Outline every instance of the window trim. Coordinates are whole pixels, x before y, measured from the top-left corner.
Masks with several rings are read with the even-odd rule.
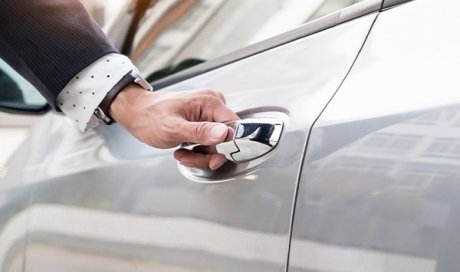
[[[51,108],[51,107],[47,102],[43,105],[28,105],[24,104],[19,106],[9,105],[5,103],[0,102],[0,112],[3,112],[12,114],[33,115],[42,115],[48,112]]]

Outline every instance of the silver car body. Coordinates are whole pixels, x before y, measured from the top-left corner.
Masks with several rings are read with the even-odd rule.
[[[337,94],[312,128],[300,183],[294,222],[290,264],[291,271],[303,271],[303,266],[315,271],[428,271],[457,271],[460,264],[458,231],[460,190],[459,185],[459,126],[460,79],[457,74],[460,67],[460,40],[454,29],[460,22],[454,11],[460,6],[456,1],[430,1],[422,0],[408,3],[380,14],[355,64]]]
[[[272,40],[198,67],[161,82],[157,86],[170,85],[160,90],[170,92],[207,86],[224,92],[229,106],[243,117],[274,117],[285,121],[279,145],[269,154],[255,161],[222,170],[219,176],[207,183],[195,172],[179,167],[172,157],[173,150],[156,150],[138,142],[117,125],[102,127],[82,135],[68,119],[51,112],[43,118],[8,164],[8,173],[0,182],[0,266],[3,271],[340,271],[456,271],[458,208],[460,192],[457,187],[459,157],[455,157],[458,133],[456,88],[460,79],[454,73],[460,62],[460,40],[454,31],[460,20],[455,13],[460,4],[453,0],[443,0],[442,4],[427,0],[417,0],[399,6],[394,2],[369,1],[308,24]]]

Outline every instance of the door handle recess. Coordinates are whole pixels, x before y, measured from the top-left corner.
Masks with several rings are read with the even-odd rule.
[[[216,145],[215,148],[216,152],[225,155],[227,159],[235,163],[241,163],[256,159],[268,153],[274,149],[279,142],[283,128],[283,121],[276,118],[249,118],[225,123],[225,124],[233,129],[234,133],[228,141]],[[192,148],[198,145],[183,144],[182,147]]]

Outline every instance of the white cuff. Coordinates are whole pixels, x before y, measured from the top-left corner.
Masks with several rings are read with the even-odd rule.
[[[64,113],[75,122],[78,128],[82,131],[88,130],[98,125],[100,121],[94,114],[94,112],[109,91],[128,73],[133,70],[137,72],[137,70],[128,57],[115,53],[111,53],[99,59],[81,71],[71,80],[67,84],[57,97],[57,104]]]

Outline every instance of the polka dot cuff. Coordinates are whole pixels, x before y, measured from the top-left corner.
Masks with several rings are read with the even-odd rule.
[[[94,114],[94,112],[109,91],[128,73],[133,70],[138,71],[127,56],[115,53],[111,53],[99,59],[76,75],[64,88],[57,97],[57,105],[67,116],[73,120],[81,131],[85,131],[95,127],[101,122]]]

